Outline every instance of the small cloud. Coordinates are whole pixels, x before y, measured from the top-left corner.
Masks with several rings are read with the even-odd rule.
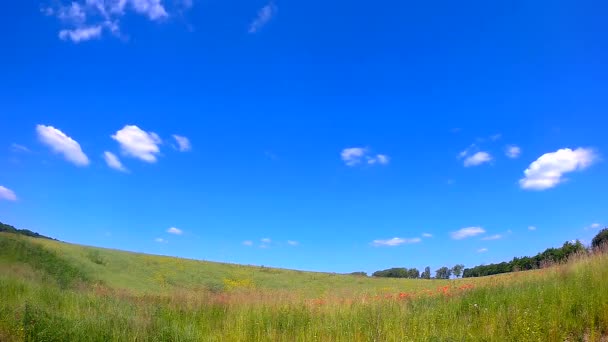
[[[591,225],[585,228],[585,230],[596,230],[600,228],[601,228],[601,224],[597,223],[592,223]]]
[[[467,227],[451,233],[451,237],[456,240],[458,240],[466,238],[471,237],[485,233],[485,230],[481,227]]]
[[[16,201],[17,199],[17,197],[15,193],[10,189],[3,186],[0,186],[0,200]]]
[[[373,240],[372,245],[376,247],[388,246],[392,247],[393,246],[398,246],[404,244],[410,244],[422,242],[420,238],[401,238],[395,237],[395,238],[384,240]]]
[[[110,136],[120,144],[123,154],[136,158],[146,162],[153,163],[157,161],[157,155],[160,154],[160,150],[159,145],[163,142],[155,132],[146,132],[134,125],[127,125],[123,128],[115,133],[117,134]]]
[[[248,32],[252,34],[257,32],[270,21],[277,11],[277,7],[271,2],[265,6],[260,9],[257,16],[250,25]]]
[[[261,242],[265,244],[269,244],[271,243],[271,239],[269,238],[264,238],[260,239]]]
[[[295,246],[299,245],[299,242],[297,241],[289,240],[287,241],[288,245]]]
[[[529,225],[528,230],[533,231],[534,231],[538,228],[535,226],[530,226]]]
[[[593,150],[585,148],[579,148],[575,150],[565,148],[554,152],[544,154],[531,164],[524,172],[525,177],[519,180],[521,188],[528,190],[543,190],[553,188],[566,180],[562,178],[564,174],[585,169],[594,163],[598,159]]]
[[[36,127],[37,134],[40,141],[51,148],[53,152],[60,154],[68,161],[78,166],[85,166],[89,165],[89,160],[82,150],[78,142],[77,142],[58,129],[51,126],[47,126],[39,124]]]
[[[507,157],[514,159],[519,157],[521,153],[521,148],[515,145],[510,145],[506,147],[505,153]]]
[[[486,248],[481,248],[477,250],[477,253],[484,253],[488,251],[488,249]]]
[[[175,227],[172,227],[167,230],[167,233],[178,235],[182,235],[183,233],[183,231]]]
[[[259,246],[259,248],[264,249],[270,248],[268,247],[270,246],[266,245],[263,244]]]
[[[500,139],[501,139],[502,135],[503,134],[495,134],[493,135],[492,135],[488,138],[492,141],[496,141]]]
[[[497,240],[503,238],[503,236],[499,234],[494,234],[496,235],[487,236],[482,238],[481,240],[487,240],[485,241],[492,240]]]
[[[432,238],[433,236],[432,234],[428,233],[424,233],[423,232],[422,237],[427,238]]]
[[[184,136],[174,135],[173,134],[173,138],[176,140],[177,146],[178,144],[177,148],[180,152],[184,152],[192,150],[191,149],[191,144],[188,138]]]
[[[60,31],[58,35],[61,40],[70,40],[75,43],[79,43],[80,42],[98,38],[102,35],[102,25],[97,25],[95,26],[84,27],[73,29],[64,29]]]
[[[491,155],[488,153],[483,151],[479,151],[474,154],[469,156],[465,158],[464,162],[464,166],[467,167],[473,166],[477,166],[491,161],[492,159]]]
[[[103,155],[105,161],[108,166],[109,167],[116,170],[123,172],[128,172],[128,171],[122,164],[118,157],[112,153],[108,151],[105,151]]]
[[[19,144],[13,143],[12,145],[11,143],[11,148],[10,148],[12,152],[18,152],[27,153],[32,152],[27,147]]]
[[[249,240],[245,240],[247,241],[243,241],[242,244],[246,246],[251,246],[253,245],[253,241]]]
[[[369,155],[369,149],[360,147],[344,148],[341,153],[341,158],[346,165],[351,167],[360,164],[364,161],[368,164],[372,165],[376,164],[385,165],[389,164],[390,160],[390,156],[383,154]]]
[[[156,238],[154,241],[158,243],[167,243],[168,241],[162,238]]]

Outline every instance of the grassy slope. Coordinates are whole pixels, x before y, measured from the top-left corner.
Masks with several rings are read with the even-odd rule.
[[[347,276],[254,268],[134,254],[17,237],[0,234],[0,271],[0,340],[89,341],[133,340],[152,341],[237,341],[265,340],[282,341],[334,340],[351,341],[453,341],[474,340],[497,341],[599,341],[608,331],[608,255],[599,255],[549,269],[475,279],[444,282],[436,281],[369,279]],[[224,279],[236,279],[237,288],[225,287],[222,292],[204,290],[204,284],[211,282],[226,285]],[[247,279],[252,280],[256,288],[247,288]],[[155,272],[166,278],[160,281]]]

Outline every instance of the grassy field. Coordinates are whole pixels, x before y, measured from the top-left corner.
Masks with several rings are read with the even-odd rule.
[[[445,281],[435,280],[379,279],[344,275],[303,272],[197,261],[122,252],[67,244],[54,241],[20,237],[10,234],[0,234],[0,341],[416,341],[605,341],[608,334],[608,254],[581,257],[567,264],[539,270],[482,278]]]

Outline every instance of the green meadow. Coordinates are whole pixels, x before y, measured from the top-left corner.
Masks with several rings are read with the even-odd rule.
[[[488,277],[451,280],[393,279],[309,272],[208,262],[133,253],[75,245],[49,240],[31,238],[0,232],[0,341],[606,341],[608,334],[608,254],[578,255],[567,263],[538,270],[512,273]]]

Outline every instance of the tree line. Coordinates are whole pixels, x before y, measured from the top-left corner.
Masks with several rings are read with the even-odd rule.
[[[0,232],[6,232],[21,235],[37,238],[41,238],[53,240],[57,240],[29,230],[27,229],[18,229],[10,225],[0,222]]]
[[[484,276],[512,272],[542,268],[549,265],[566,261],[569,257],[577,253],[582,253],[587,252],[587,248],[578,240],[572,242],[568,241],[558,248],[549,248],[542,252],[534,256],[514,257],[511,261],[485,265],[481,265],[470,268],[464,268],[464,265],[460,264],[450,267],[445,266],[440,268],[435,271],[435,277],[431,277],[431,272],[430,267],[426,267],[422,273],[417,268],[391,268],[377,271],[372,274],[373,277],[407,278],[412,279],[449,279],[453,276],[457,278],[462,276],[463,278]],[[608,246],[608,227],[602,230],[593,238],[590,249],[597,249],[603,246]],[[367,276],[366,272],[354,272],[355,275]]]

